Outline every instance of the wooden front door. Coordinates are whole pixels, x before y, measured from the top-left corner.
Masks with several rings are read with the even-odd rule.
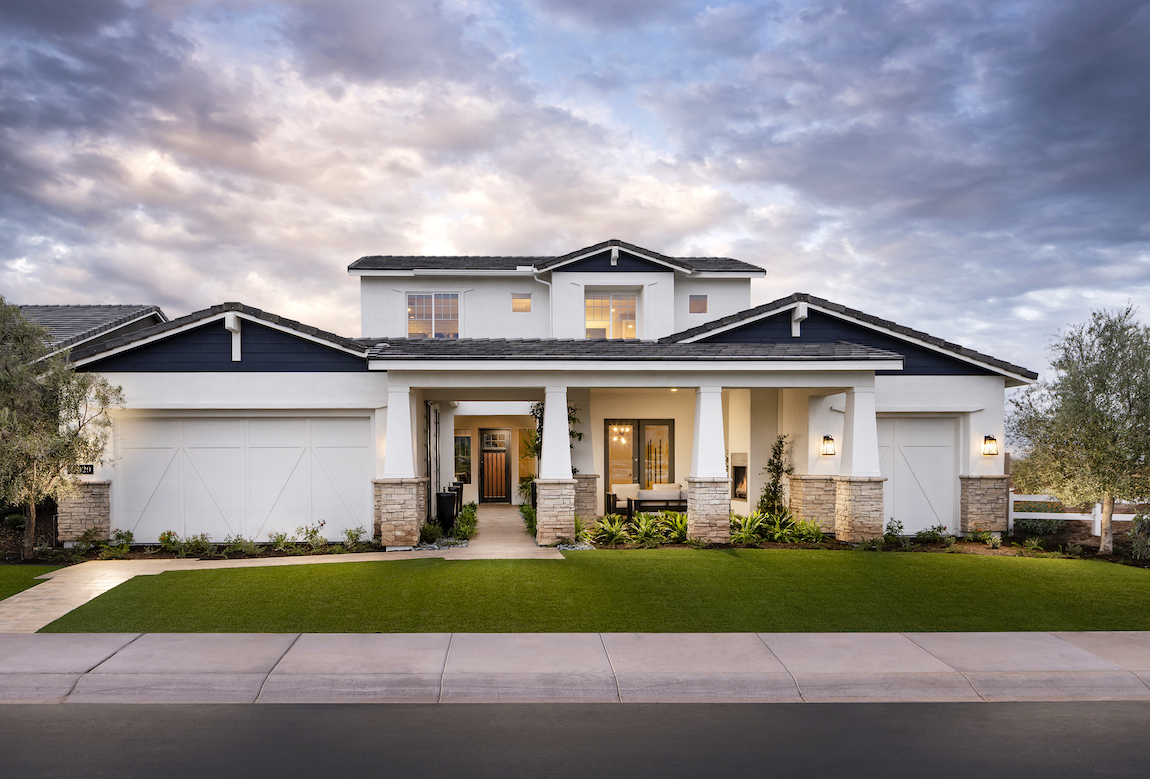
[[[510,429],[480,429],[480,484],[479,497],[481,503],[511,503],[510,462]]]

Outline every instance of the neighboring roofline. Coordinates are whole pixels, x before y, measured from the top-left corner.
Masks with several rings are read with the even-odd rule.
[[[45,358],[73,348],[78,345],[92,341],[107,332],[121,328],[150,317],[159,316],[161,324],[168,321],[167,317],[157,305],[133,306],[135,310],[120,317],[50,345],[52,350]],[[57,308],[69,308],[69,305],[61,305]],[[37,309],[50,307],[37,305]]]
[[[222,319],[229,313],[234,313],[247,320],[326,346],[340,350],[357,357],[365,357],[369,347],[352,339],[341,336],[236,302],[227,302],[158,325],[131,333],[125,336],[85,347],[72,352],[71,359],[76,366],[81,366],[131,350],[198,327],[217,319]]]
[[[660,342],[675,343],[692,343],[778,314],[803,302],[827,314],[852,320],[866,327],[1001,374],[1017,382],[1014,386],[1034,384],[1038,378],[1038,373],[911,328],[805,293],[795,293],[789,296],[662,338]]]

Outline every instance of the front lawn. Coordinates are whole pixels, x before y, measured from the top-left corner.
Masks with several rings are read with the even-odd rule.
[[[813,550],[663,550],[568,552],[566,562],[534,560],[449,561],[438,559],[176,572],[134,578],[45,627],[42,632],[601,632],[851,631],[1150,630],[1150,570],[1092,561],[963,555],[844,552]]]
[[[59,568],[59,566],[31,565],[0,565],[0,600],[4,599],[44,582],[34,578]]]

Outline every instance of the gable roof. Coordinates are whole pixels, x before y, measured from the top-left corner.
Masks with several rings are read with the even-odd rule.
[[[227,302],[113,339],[87,345],[73,351],[71,355],[73,362],[80,364],[147,343],[181,332],[233,312],[269,325],[360,356],[365,356],[368,348],[366,344],[310,326],[236,302]]]
[[[96,338],[101,335],[148,317],[157,318],[161,324],[168,319],[157,305],[20,305],[20,310],[31,320],[48,329],[52,348],[61,349]]]
[[[728,331],[761,319],[776,315],[801,303],[805,303],[827,313],[851,320],[861,325],[893,334],[903,339],[920,344],[982,366],[1004,375],[1020,384],[1032,383],[1037,380],[1039,374],[1030,370],[911,328],[805,293],[795,293],[789,296],[659,339],[665,343],[694,343],[711,336]]]
[[[500,359],[531,360],[660,361],[786,361],[903,360],[902,356],[894,352],[845,342],[833,343],[783,343],[755,344],[729,343],[669,343],[658,341],[591,339],[379,339],[373,341],[367,357],[372,360],[436,360],[449,359],[455,361]]]
[[[765,270],[759,266],[726,257],[671,257],[616,239],[612,239],[559,256],[364,256],[347,266],[349,271],[368,271],[373,270],[396,271],[429,270],[524,271],[541,272],[555,270],[565,264],[579,260],[610,248],[615,247],[686,273],[708,272],[729,273],[751,273],[765,276]]]

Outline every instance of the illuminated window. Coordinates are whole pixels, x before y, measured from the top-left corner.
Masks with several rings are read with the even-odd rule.
[[[466,484],[471,484],[471,435],[455,435],[454,440],[454,463],[455,481]]]
[[[407,299],[408,329],[408,338],[426,338],[455,339],[459,337],[459,293],[428,293],[426,294],[408,294]]]
[[[512,293],[512,312],[517,313],[531,313],[531,293]]]
[[[588,293],[585,299],[585,308],[586,338],[635,339],[637,335],[636,324],[637,302],[635,293]]]
[[[696,314],[706,314],[708,310],[708,306],[707,295],[689,295],[689,313]]]

